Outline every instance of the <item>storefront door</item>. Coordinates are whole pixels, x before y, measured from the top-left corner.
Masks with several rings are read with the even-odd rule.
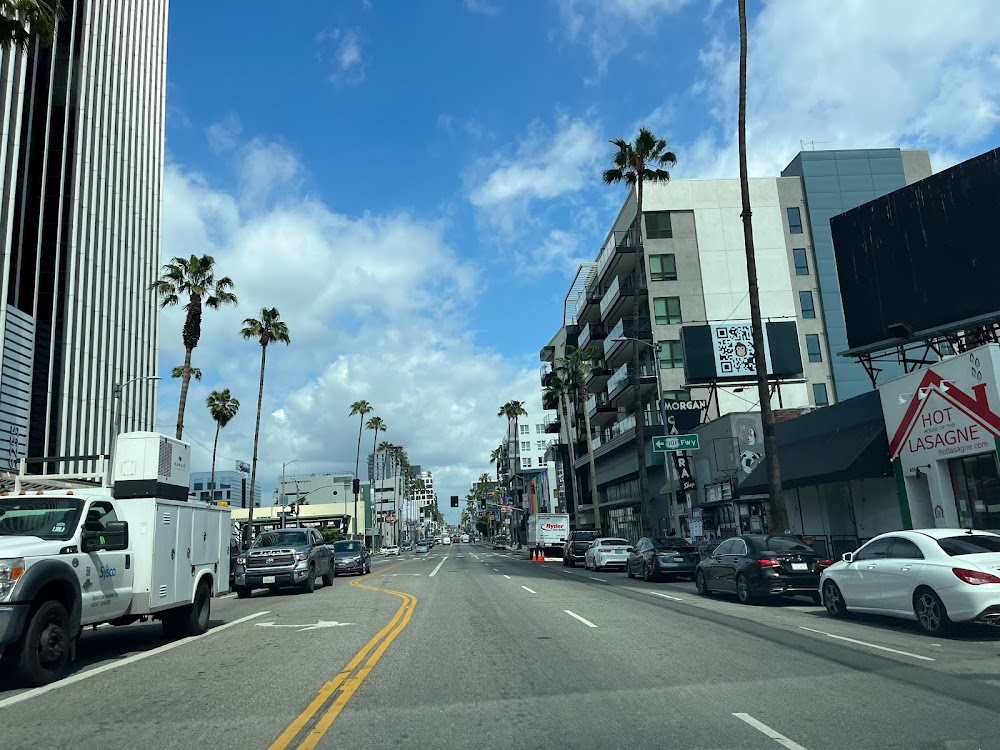
[[[964,528],[995,530],[1000,529],[1000,472],[998,468],[996,452],[992,451],[988,453],[949,460],[949,468],[960,525]]]

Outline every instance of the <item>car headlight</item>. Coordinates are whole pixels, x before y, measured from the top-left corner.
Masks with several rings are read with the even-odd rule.
[[[247,560],[246,556],[241,556],[236,559],[237,564],[242,566],[246,566]]]
[[[12,592],[18,580],[24,572],[25,568],[24,558],[0,558],[0,601],[6,600]]]
[[[309,555],[307,552],[297,552],[295,553],[297,561],[305,561],[308,559]]]

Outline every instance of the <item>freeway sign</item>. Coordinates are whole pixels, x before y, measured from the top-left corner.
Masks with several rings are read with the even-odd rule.
[[[652,437],[652,443],[654,452],[668,452],[688,450],[697,450],[700,448],[698,434],[685,434],[683,435],[673,435]]]

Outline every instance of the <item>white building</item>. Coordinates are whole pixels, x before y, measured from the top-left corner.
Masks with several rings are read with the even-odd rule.
[[[540,468],[546,466],[545,453],[549,444],[554,441],[554,436],[545,432],[546,418],[554,415],[555,411],[542,411],[519,417],[517,428],[518,432],[515,446],[514,433],[514,422],[510,423],[504,441],[509,459],[513,467],[515,457],[519,462],[516,468]]]
[[[353,492],[353,473],[321,473],[289,475],[280,482],[275,495],[275,505],[287,507],[295,505],[301,513],[305,505],[314,506],[321,505],[333,512],[352,519],[357,518],[357,524],[352,520],[348,526],[348,534],[353,535],[356,531],[358,535],[366,534],[366,519],[371,518],[368,509],[371,499],[371,483],[366,481],[360,481],[360,489],[355,512],[355,500]]]

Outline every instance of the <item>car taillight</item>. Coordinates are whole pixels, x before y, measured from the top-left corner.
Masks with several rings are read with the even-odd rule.
[[[821,560],[817,561],[817,565],[821,567],[824,567],[829,566],[833,564],[833,560],[831,559],[824,559],[826,560]]]
[[[771,559],[761,559],[757,561],[761,567],[779,567],[782,565],[779,561]]]
[[[614,551],[615,550],[609,549],[600,549],[599,551],[603,553],[610,553]]]
[[[958,568],[953,568],[952,571],[961,581],[974,585],[1000,583],[1000,577],[981,571]]]

